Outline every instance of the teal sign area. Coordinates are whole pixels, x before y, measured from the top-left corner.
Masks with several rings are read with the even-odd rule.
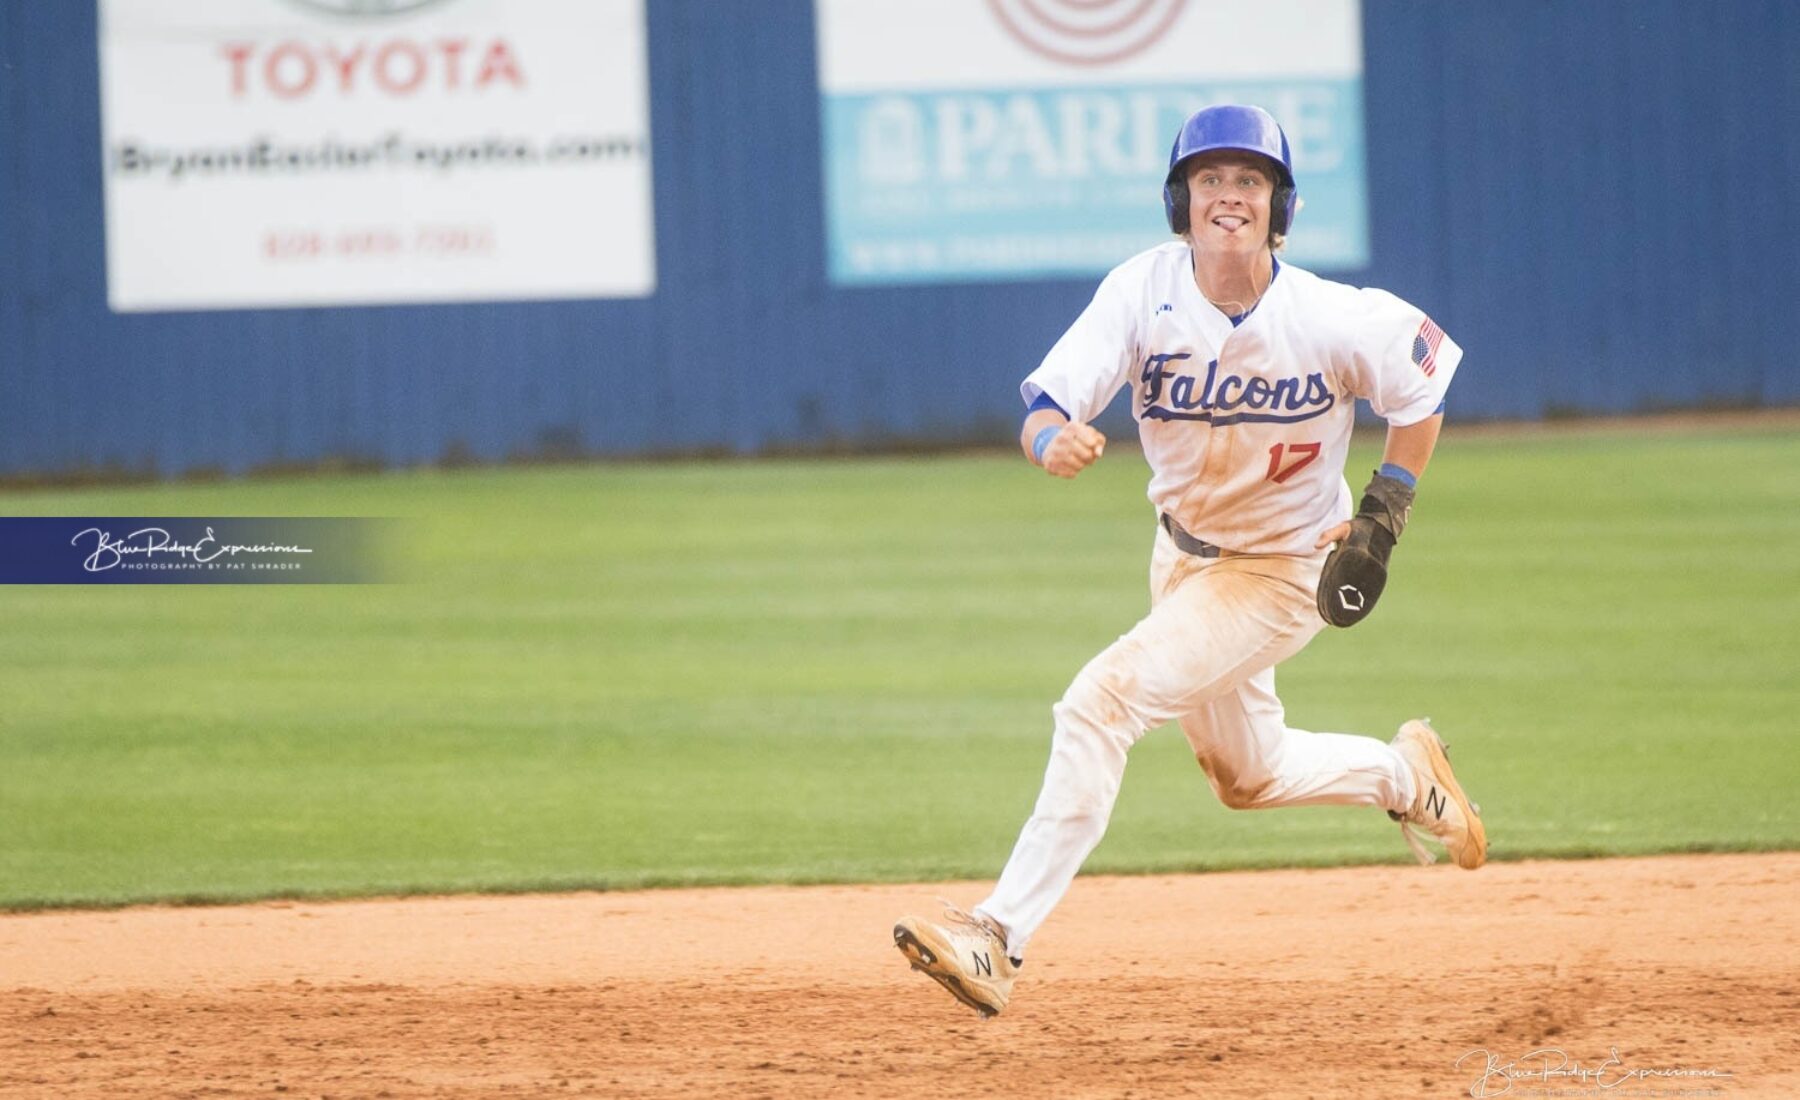
[[[1369,265],[1361,79],[1018,90],[914,91],[826,95],[824,105],[828,270],[834,284],[878,285],[1101,275],[1134,253],[1170,239],[1160,193],[1171,141],[1183,120],[1200,107],[1223,102],[1255,103],[1272,110],[1290,137],[1302,202],[1284,258],[1317,270],[1342,271]]]

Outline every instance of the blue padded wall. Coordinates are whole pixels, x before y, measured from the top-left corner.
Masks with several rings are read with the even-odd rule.
[[[1087,300],[1096,280],[839,290],[825,280],[818,93],[811,0],[648,0],[659,292],[646,300],[114,315],[106,306],[95,13],[91,3],[0,0],[0,478],[106,470],[167,475],[343,460],[390,464],[535,455],[628,454],[1011,440],[1020,411],[1015,386]],[[1800,402],[1800,225],[1800,6],[1778,0],[1528,0],[1496,5],[1363,0],[1372,266],[1328,275],[1390,289],[1428,309],[1469,351],[1450,398],[1453,419]]]

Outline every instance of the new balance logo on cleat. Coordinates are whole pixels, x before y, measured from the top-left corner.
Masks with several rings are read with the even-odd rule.
[[[992,977],[993,972],[991,958],[987,953],[972,953],[971,954],[975,970],[980,976]]]
[[[1425,802],[1427,809],[1433,814],[1435,818],[1441,820],[1444,816],[1447,803],[1445,797],[1437,787],[1433,786],[1426,795]]]

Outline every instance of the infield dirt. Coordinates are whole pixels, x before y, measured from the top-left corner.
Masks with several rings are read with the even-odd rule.
[[[984,1022],[906,966],[888,938],[896,916],[979,899],[979,884],[713,889],[527,897],[476,897],[26,914],[0,918],[0,1095],[73,1097],[878,1096],[1800,1096],[1800,853],[1497,864],[1471,874],[1440,865],[1081,879],[1037,939],[1006,1015]],[[1563,1076],[1505,1077],[1506,1062],[1523,1072],[1556,1064],[1547,1047],[1567,1057]]]

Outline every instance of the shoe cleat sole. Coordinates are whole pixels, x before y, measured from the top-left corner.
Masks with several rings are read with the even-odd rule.
[[[895,945],[908,960],[912,968],[925,974],[940,984],[960,1002],[976,1011],[984,1018],[993,1018],[998,1014],[996,1010],[981,1002],[969,993],[959,976],[939,966],[937,956],[902,925],[896,925],[894,929]]]

